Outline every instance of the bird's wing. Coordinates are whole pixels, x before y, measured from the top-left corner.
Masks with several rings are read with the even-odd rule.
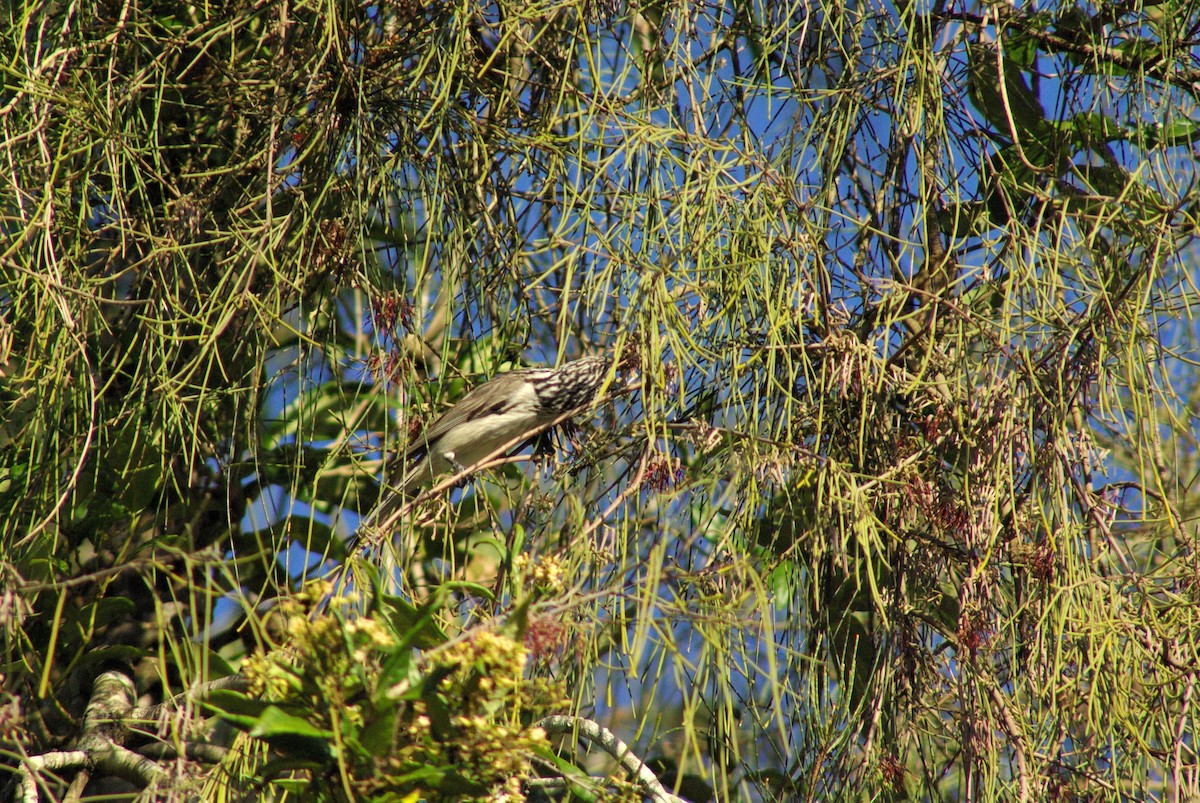
[[[527,370],[519,370],[501,374],[469,391],[465,396],[430,424],[391,461],[390,467],[403,466],[424,456],[430,444],[434,443],[445,434],[463,423],[486,415],[503,413],[512,403],[511,387],[523,382]],[[488,389],[487,393],[482,392],[484,388]]]

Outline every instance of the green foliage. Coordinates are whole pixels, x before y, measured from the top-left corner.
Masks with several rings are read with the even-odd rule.
[[[267,743],[277,757],[260,767],[248,767],[239,759],[227,776],[248,786],[255,777],[271,778],[286,787],[300,770],[311,776],[318,799],[338,799],[340,791],[350,798],[452,800],[485,799],[503,789],[515,799],[521,795],[521,782],[532,774],[532,759],[552,757],[545,732],[531,725],[538,717],[568,704],[562,684],[531,681],[524,676],[529,651],[521,644],[522,633],[504,634],[478,628],[451,640],[432,621],[445,606],[443,599],[418,607],[388,598],[364,616],[355,611],[352,597],[329,597],[332,585],[316,582],[278,612],[287,622],[287,648],[250,656],[243,664],[249,691],[213,695],[208,704],[251,738]]]
[[[172,716],[120,724],[129,746],[182,773],[208,795],[396,799],[533,794],[534,780],[559,782],[580,799],[643,795],[601,750],[540,739],[532,723],[546,713],[593,719],[617,733],[668,786],[694,798],[806,800],[1168,800],[1199,796],[1193,693],[1198,669],[1197,220],[1195,9],[1188,3],[962,7],[923,3],[464,2],[178,4],[21,0],[0,13],[0,763],[37,774],[43,794],[63,796],[78,774],[36,760],[74,744],[98,674],[118,666]],[[608,348],[638,375],[556,440],[556,463],[510,462],[406,507],[393,530],[365,539],[371,567],[344,540],[384,493],[384,462],[479,381],[522,363],[548,363]],[[305,585],[334,571],[354,606]],[[249,691],[208,688],[234,670],[253,682]],[[181,751],[206,740],[227,752]]]

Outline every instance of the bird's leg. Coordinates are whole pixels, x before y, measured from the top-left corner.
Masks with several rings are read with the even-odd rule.
[[[533,438],[533,448],[532,459],[537,470],[544,471],[549,474],[553,468],[555,457],[555,452],[553,434],[555,429],[547,429]]]
[[[549,429],[538,434],[533,441],[534,449],[533,456],[535,460],[541,460],[553,455],[554,451],[553,430]]]
[[[581,432],[581,428],[577,422],[570,418],[559,425],[559,429],[562,433],[565,439],[574,446],[578,446]]]
[[[463,474],[468,469],[457,460],[455,452],[449,451],[442,454],[443,458],[451,465],[454,474]],[[469,483],[472,476],[468,474],[462,477],[455,485],[457,487],[462,487]]]

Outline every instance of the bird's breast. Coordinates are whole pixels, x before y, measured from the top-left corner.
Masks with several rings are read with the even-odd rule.
[[[437,470],[444,470],[450,463],[444,458],[451,453],[454,460],[464,467],[476,463],[517,438],[535,429],[541,422],[535,408],[522,405],[504,411],[461,423],[445,434],[434,447],[443,465],[438,465]]]

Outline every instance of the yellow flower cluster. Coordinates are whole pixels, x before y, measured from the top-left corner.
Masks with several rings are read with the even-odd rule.
[[[395,643],[392,636],[378,620],[367,618],[351,619],[346,623],[345,632],[356,646],[353,652],[353,660],[358,664],[365,664],[371,657],[374,651],[389,648]]]
[[[263,653],[253,653],[242,662],[241,671],[247,682],[247,694],[271,701],[279,701],[287,698],[294,687],[294,676],[274,660]]]
[[[495,723],[481,716],[452,718],[452,722],[459,730],[460,735],[456,745],[457,750],[464,751],[473,764],[501,777],[524,776],[529,770],[529,755],[532,751],[548,748],[549,743],[544,730],[540,728],[520,729]]]
[[[463,775],[490,786],[489,801],[520,803],[526,799],[521,788],[521,780],[530,776],[532,769],[530,757],[535,751],[544,752],[549,749],[549,742],[544,729],[512,727],[495,722],[483,716],[457,716],[450,719],[454,732],[452,739],[434,738],[430,716],[420,713],[411,720],[405,732],[408,747],[392,769],[397,772],[409,771],[413,764],[442,765],[448,760],[443,751],[452,748],[454,764]],[[422,702],[415,703],[416,711],[424,711]]]
[[[435,660],[442,665],[457,665],[461,667],[457,674],[459,678],[473,671],[477,671],[482,679],[488,682],[479,686],[482,691],[489,691],[493,688],[508,690],[514,688],[521,680],[528,657],[528,652],[522,644],[508,637],[488,631],[480,631],[470,639],[450,646]]]
[[[521,554],[516,557],[514,564],[516,571],[521,574],[527,574],[531,585],[542,592],[553,595],[560,594],[564,589],[565,585],[563,567],[558,557],[552,555],[544,556],[531,566],[532,561],[527,555]]]
[[[242,670],[248,680],[250,693],[274,700],[280,700],[302,693],[306,687],[310,693],[344,682],[352,667],[368,665],[377,658],[375,651],[393,646],[393,637],[379,621],[367,618],[350,618],[348,622],[341,616],[328,614],[343,610],[357,602],[355,596],[332,596],[334,588],[329,581],[313,581],[292,598],[281,600],[274,612],[285,620],[286,647],[266,654],[258,653],[245,658]],[[322,615],[314,617],[312,613],[323,605],[327,608]]]

